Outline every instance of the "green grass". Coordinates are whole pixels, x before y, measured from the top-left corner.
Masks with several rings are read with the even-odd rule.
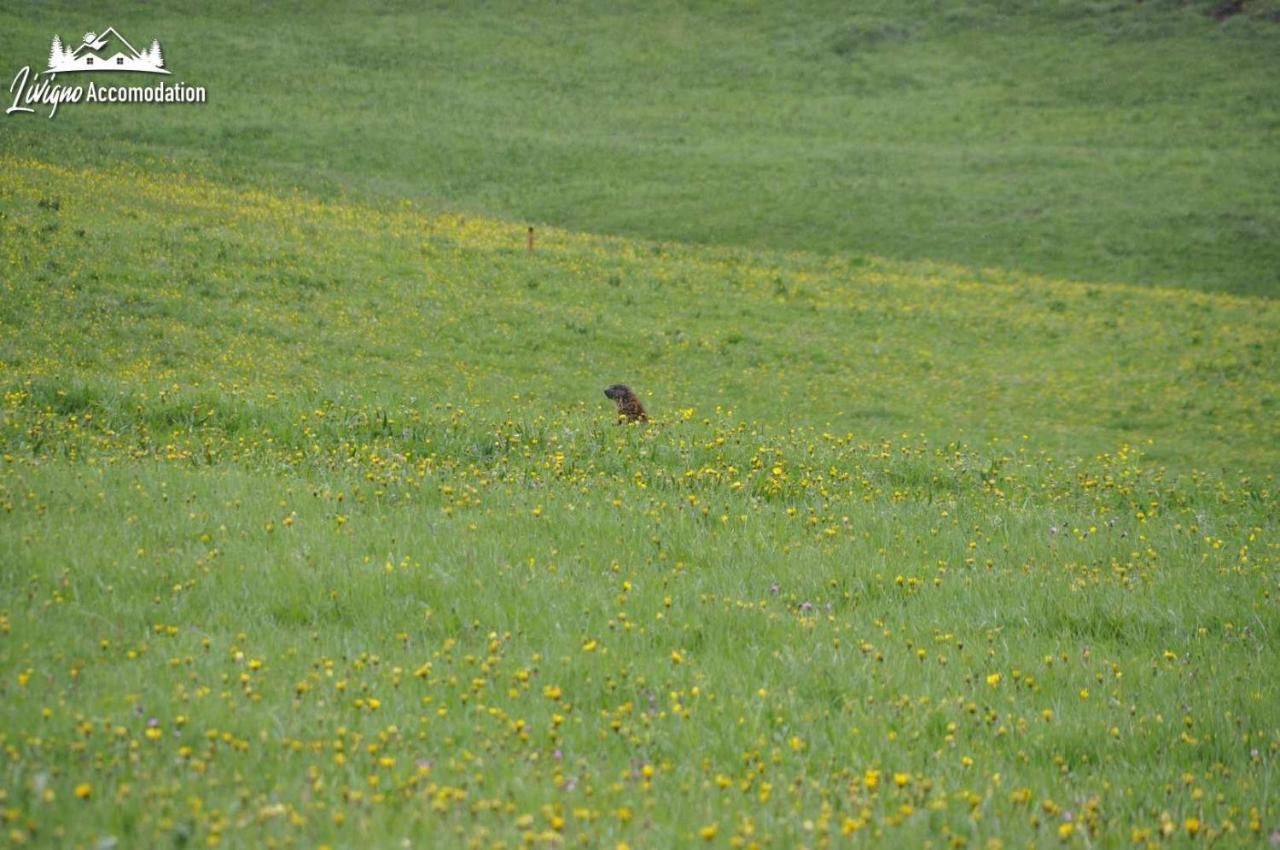
[[[984,847],[1252,847],[1280,839],[1280,520],[1280,348],[1276,4],[1260,0],[1220,25],[1203,2],[971,2],[817,6],[604,5],[145,5],[104,21],[75,3],[0,10],[0,69],[43,62],[49,37],[113,25],[138,41],[159,37],[177,78],[209,87],[208,107],[67,107],[56,117],[0,115],[0,844],[57,847]],[[654,415],[650,426],[617,426],[603,386],[629,382]]]
[[[1277,687],[1277,311],[1271,300],[1118,285],[1106,287],[882,260],[695,247],[545,231],[529,258],[518,225],[253,192],[131,169],[106,171],[0,160],[3,246],[0,309],[0,732],[4,826],[11,841],[57,846],[519,846],[526,842],[610,847],[970,844],[1112,846],[1152,842],[1254,846],[1280,824],[1272,778],[1280,749]],[[630,380],[656,415],[650,428],[614,426],[603,385]]]
[[[154,168],[198,173],[248,186],[304,187],[325,197],[412,198],[434,207],[593,232],[722,245],[882,256],[1024,270],[1068,279],[1162,285],[1274,296],[1280,279],[1280,162],[1273,80],[1280,75],[1280,6],[1270,0],[1250,0],[1244,13],[1219,24],[1205,13],[1217,2],[913,2],[808,5],[800,12],[780,4],[644,4],[627,11],[599,4],[469,4],[420,9],[417,4],[217,4],[204,10],[163,3],[114,12],[121,31],[161,39],[176,79],[207,86],[212,101],[203,108],[67,108],[56,119],[8,115],[0,125],[0,151],[90,166],[145,159]],[[86,28],[107,26],[79,3],[0,11],[0,66],[43,65],[52,31],[72,40]]]

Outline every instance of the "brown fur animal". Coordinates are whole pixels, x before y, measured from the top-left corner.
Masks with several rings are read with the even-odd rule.
[[[639,399],[628,386],[621,384],[615,384],[608,387],[604,390],[604,395],[616,402],[618,418],[620,423],[631,422],[644,422],[648,421],[647,413]]]

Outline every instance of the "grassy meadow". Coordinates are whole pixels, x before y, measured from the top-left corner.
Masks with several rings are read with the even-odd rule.
[[[234,3],[182,17],[154,3],[117,26],[162,35],[172,67],[222,93],[205,108],[68,107],[55,118],[0,115],[0,845],[53,847],[602,847],[1256,847],[1280,840],[1280,304],[1275,299],[1275,103],[1266,99],[1279,29],[1264,2],[1220,25],[1199,4],[868,4],[839,13],[687,6],[617,14],[594,6],[334,9],[261,8],[254,28]],[[0,58],[46,51],[49,26],[78,26],[84,10],[58,3],[0,15]],[[434,50],[421,78],[379,73],[367,47]],[[1095,90],[1111,60],[1149,77],[1150,104]],[[651,424],[618,426],[602,388],[627,381],[652,412]],[[337,66],[306,72],[286,60],[324,34]],[[331,109],[345,97],[388,107],[364,118]],[[1009,217],[1028,193],[1048,199],[1043,216]],[[278,60],[265,68],[244,60],[267,44]],[[507,83],[532,79],[538,96],[526,100]]]
[[[740,2],[564,3],[275,2],[155,0],[103,10],[75,0],[0,5],[0,80],[27,64],[42,69],[54,32],[73,45],[86,28],[113,26],[137,40],[161,39],[174,79],[208,87],[208,107],[64,109],[56,118],[10,116],[0,127],[0,152],[92,166],[145,161],[152,170],[200,173],[252,189],[302,187],[319,196],[417,202],[435,209],[649,239],[934,261],[1017,270],[1067,279],[1171,286],[1274,296],[1280,289],[1280,104],[1280,0],[1248,0],[1242,12],[1220,23],[1207,14],[1223,0],[807,0],[802,4]]]

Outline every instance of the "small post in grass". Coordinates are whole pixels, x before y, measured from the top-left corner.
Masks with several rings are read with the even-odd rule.
[[[534,226],[528,226],[527,235],[527,254],[532,257],[534,250]]]

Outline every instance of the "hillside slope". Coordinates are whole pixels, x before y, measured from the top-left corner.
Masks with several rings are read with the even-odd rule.
[[[535,256],[525,256],[523,229],[490,220],[317,202],[300,195],[280,197],[130,171],[75,170],[29,160],[4,159],[5,252],[0,355],[13,388],[36,378],[64,390],[73,381],[103,398],[125,391],[241,406],[269,418],[284,387],[299,405],[346,399],[355,406],[455,404],[497,419],[568,413],[588,421],[607,415],[598,389],[618,379],[634,383],[664,419],[690,408],[700,417],[719,411],[784,428],[803,425],[873,437],[920,433],[941,444],[1032,437],[1040,447],[1074,457],[1140,443],[1148,456],[1178,469],[1275,470],[1280,451],[1280,420],[1276,415],[1280,316],[1268,300],[1120,286],[1106,287],[958,268],[634,242],[549,230],[539,231]]]
[[[1065,278],[1275,295],[1280,284],[1280,152],[1273,80],[1280,76],[1280,26],[1272,0],[1250,0],[1243,13],[1220,23],[1207,14],[1218,0],[1019,3],[979,0],[944,4],[913,2],[770,4],[672,3],[635,5],[494,3],[432,6],[391,2],[282,4],[220,3],[194,12],[187,3],[162,2],[120,11],[111,21],[88,20],[78,4],[0,10],[0,73],[43,64],[54,32],[66,39],[110,23],[142,44],[159,38],[176,79],[208,87],[206,107],[67,107],[57,117],[2,116],[0,152],[81,166],[148,159],[152,168],[194,172],[251,188],[303,188],[322,197],[409,198],[436,209],[652,239],[1001,267]]]
[[[136,169],[78,169],[0,157],[0,802],[10,843],[48,847],[752,846],[781,848],[867,838],[889,845],[1123,846],[1160,840],[1257,847],[1280,821],[1269,778],[1280,751],[1277,458],[1277,309],[1274,301],[1153,288],[1105,287],[951,268],[682,246],[543,230],[530,258],[521,228],[494,221],[247,191]],[[601,388],[626,379],[650,403],[652,426],[617,427]]]

